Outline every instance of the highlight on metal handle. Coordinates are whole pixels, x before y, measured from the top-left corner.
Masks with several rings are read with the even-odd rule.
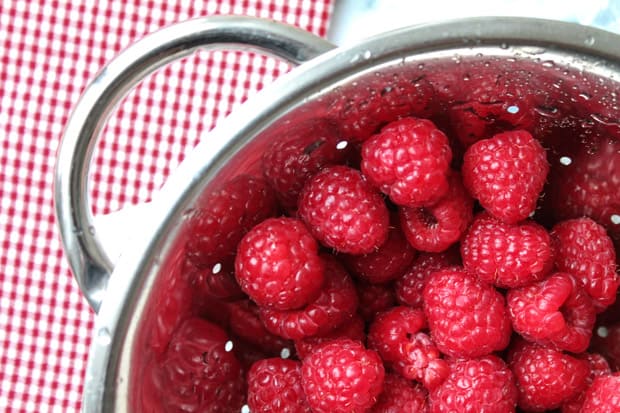
[[[334,48],[332,44],[321,38],[295,27],[265,19],[237,16],[209,16],[175,24],[148,35],[126,49],[104,67],[85,90],[73,111],[65,128],[59,149],[55,171],[54,189],[55,209],[64,249],[77,282],[89,304],[97,313],[101,304],[113,266],[106,249],[97,236],[89,201],[87,187],[87,174],[96,140],[112,110],[131,89],[148,75],[169,62],[182,58],[199,49],[225,48],[258,51],[281,58],[295,64],[303,63]]]

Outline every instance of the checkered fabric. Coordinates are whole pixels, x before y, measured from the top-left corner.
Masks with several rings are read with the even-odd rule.
[[[239,14],[266,17],[296,25],[323,36],[332,9],[331,0],[114,0],[92,1],[52,0],[2,0],[0,4],[0,200],[0,234],[2,245],[0,258],[0,412],[72,412],[80,409],[83,377],[94,317],[75,284],[62,251],[54,216],[52,191],[55,156],[61,134],[72,108],[84,88],[100,68],[122,49],[145,34],[171,23],[194,17],[217,14]],[[91,174],[93,212],[100,215],[127,205],[146,201],[205,132],[250,95],[289,69],[288,65],[271,58],[240,52],[199,52],[151,75],[123,101],[108,123],[95,153]]]

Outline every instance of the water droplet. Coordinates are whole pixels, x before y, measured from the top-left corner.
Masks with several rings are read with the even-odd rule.
[[[231,340],[229,340],[225,343],[225,347],[224,348],[226,352],[229,352],[233,350],[234,344]]]
[[[508,47],[509,47],[507,43],[501,43],[500,46],[501,49],[508,49]]]
[[[418,68],[419,70],[423,70],[425,68],[425,64],[424,63],[420,63],[419,65],[418,63]]]
[[[218,274],[222,269],[222,264],[220,263],[216,263],[212,268],[212,274]]]
[[[283,347],[280,353],[280,357],[284,359],[288,359],[291,355],[291,351],[287,348],[285,347],[284,349]]]
[[[341,141],[337,142],[336,147],[336,149],[341,150],[345,149],[348,145],[348,142],[343,140],[344,141]]]
[[[370,50],[366,50],[363,54],[363,58],[366,59],[370,59],[372,56],[372,54]]]
[[[553,61],[544,61],[540,64],[544,67],[547,68],[553,68],[555,65]]]
[[[612,214],[610,218],[610,221],[615,225],[620,225],[620,215],[618,214]]]
[[[588,100],[592,97],[590,95],[584,92],[583,92],[579,94],[579,97],[583,99],[584,100]]]
[[[506,108],[507,112],[511,114],[515,114],[519,112],[519,107],[515,105],[512,105]]]
[[[78,237],[82,237],[84,235],[84,231],[80,228],[73,228],[72,230],[73,234],[74,234]]]
[[[572,160],[570,157],[566,156],[562,156],[559,160],[560,164],[567,166],[571,164],[572,164]]]
[[[520,49],[526,54],[535,55],[542,54],[546,52],[546,49],[542,47],[524,47]]]
[[[109,331],[106,327],[102,327],[104,328],[99,329],[97,335],[97,339],[98,343],[104,346],[106,346],[110,345],[111,341],[111,335]]]
[[[584,40],[584,44],[587,46],[592,46],[594,45],[596,41],[595,37],[591,36],[589,36]]]
[[[248,405],[243,405],[241,409],[241,413],[251,413],[250,409]]]
[[[464,73],[463,80],[465,81],[469,81],[471,78],[469,74],[467,72],[465,75]]]
[[[602,338],[606,338],[607,337],[609,333],[608,329],[604,326],[601,326],[597,328],[596,332],[598,336]]]
[[[553,107],[546,107],[538,106],[540,107],[535,107],[534,110],[542,116],[552,118],[557,118],[559,114],[559,110],[557,108]]]
[[[90,235],[94,236],[96,232],[95,227],[91,225],[91,226],[88,227],[88,231]]]

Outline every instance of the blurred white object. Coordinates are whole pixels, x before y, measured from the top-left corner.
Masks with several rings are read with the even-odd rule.
[[[468,1],[436,0],[336,0],[334,11],[328,32],[328,39],[338,45],[344,45],[379,33],[406,26],[442,20],[478,16],[514,16],[543,18],[578,23],[620,33],[620,0],[490,0],[472,0]]]

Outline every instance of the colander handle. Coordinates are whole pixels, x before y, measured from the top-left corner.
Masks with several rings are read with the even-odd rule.
[[[284,59],[294,64],[300,64],[334,48],[332,44],[321,38],[295,27],[264,19],[236,16],[212,16],[187,21],[175,24],[148,35],[126,49],[104,67],[86,88],[71,115],[63,133],[57,157],[54,186],[55,211],[65,252],[76,280],[91,307],[97,312],[100,305],[113,269],[106,247],[97,236],[88,196],[87,175],[96,140],[113,109],[132,88],[148,75],[169,62],[185,57],[198,49],[226,48],[258,51]]]

